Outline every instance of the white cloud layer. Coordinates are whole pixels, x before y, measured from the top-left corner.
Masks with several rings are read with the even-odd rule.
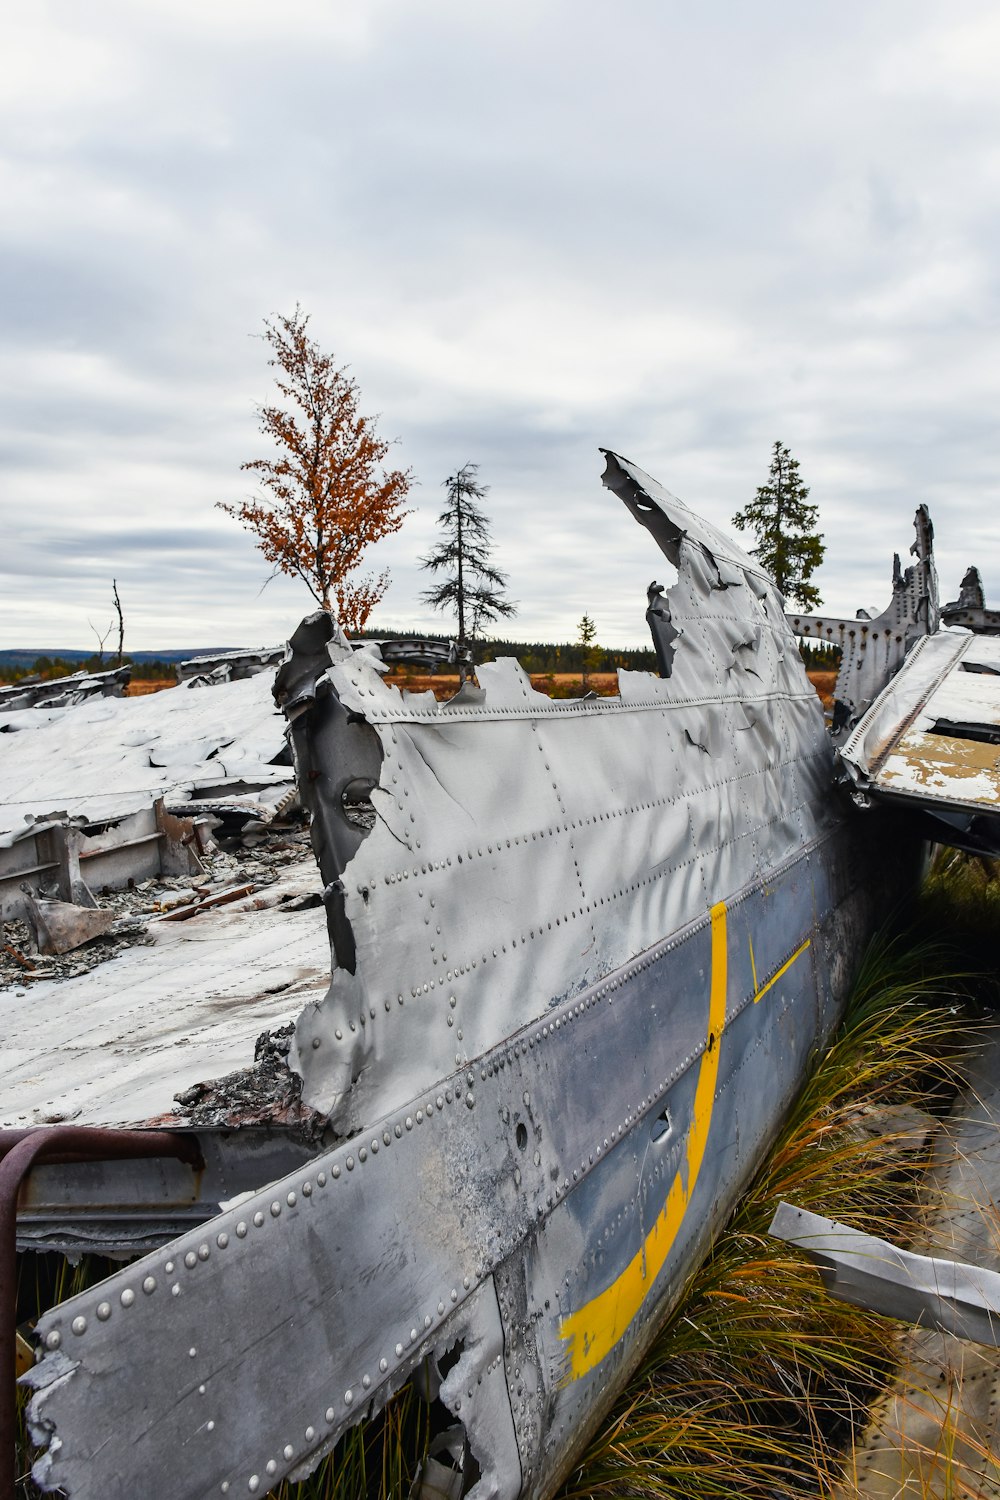
[[[415,469],[414,516],[370,556],[394,581],[375,619],[388,627],[444,628],[419,600],[444,477],[471,459],[488,484],[498,559],[520,604],[518,636],[570,639],[585,610],[607,644],[644,644],[645,585],[665,569],[646,536],[599,484],[601,444],[625,453],[723,526],[765,478],[772,441],[788,443],[818,504],[829,550],[819,580],[828,608],[849,611],[887,598],[893,549],[906,550],[915,503],[931,504],[946,598],[973,559],[1000,603],[998,272],[1000,229],[1000,21],[988,3],[880,0],[836,6],[635,0],[614,10],[589,0],[493,4],[391,0],[143,0],[40,0],[5,17],[0,49],[0,318],[0,646],[89,647],[110,616],[111,577],[117,577],[133,649],[283,639],[311,603],[301,585],[277,579],[241,529],[213,506],[250,492],[239,463],[264,452],[253,409],[271,394],[261,320],[302,302],[316,338],[351,367],[399,462]]]

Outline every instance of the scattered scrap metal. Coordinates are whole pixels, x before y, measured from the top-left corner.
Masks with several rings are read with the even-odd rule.
[[[131,667],[127,665],[102,672],[80,672],[63,677],[47,680],[30,677],[9,685],[0,685],[0,715],[38,707],[63,708],[73,706],[92,698],[122,697],[131,679]],[[0,733],[11,726],[0,723]]]

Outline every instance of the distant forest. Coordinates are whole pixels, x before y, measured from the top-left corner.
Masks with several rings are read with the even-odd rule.
[[[113,670],[117,665],[116,654],[109,656],[70,654],[66,656],[40,654],[33,658],[26,652],[0,654],[0,683],[17,683],[27,679],[47,681],[64,677],[81,672],[99,672]],[[177,681],[176,662],[153,657],[136,661],[126,653],[121,664],[131,666],[133,677],[153,681]]]
[[[612,672],[620,668],[656,672],[655,655],[651,648],[605,649],[597,645],[588,648],[578,643],[549,643],[491,639],[477,642],[476,659],[514,655],[529,673],[577,674],[583,672]],[[31,651],[0,651],[0,683],[14,683],[30,677],[45,681],[81,672],[110,671],[116,664],[114,656],[68,652],[64,655],[32,655]],[[177,681],[176,661],[186,659],[187,653],[171,652],[158,656],[153,653],[137,653],[134,658],[126,654],[122,664],[131,665],[133,678],[154,681]],[[800,651],[809,670],[835,670],[839,662],[839,649],[800,641]],[[372,628],[361,633],[365,639],[407,639],[414,633]],[[449,636],[421,634],[420,638],[447,642]],[[204,648],[189,655],[215,654]]]

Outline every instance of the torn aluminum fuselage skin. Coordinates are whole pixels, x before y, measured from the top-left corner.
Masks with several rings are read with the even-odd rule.
[[[312,617],[297,632],[277,683],[322,873],[334,963],[330,992],[298,1017],[289,1056],[308,1106],[327,1117],[340,1142],[310,1163],[47,1315],[37,1325],[45,1356],[31,1374],[33,1431],[47,1445],[35,1475],[75,1499],[131,1492],[163,1473],[163,1497],[254,1493],[309,1471],[345,1429],[377,1409],[425,1362],[453,1355],[440,1396],[464,1428],[479,1471],[474,1497],[548,1496],[634,1365],[769,1142],[815,1048],[836,1022],[864,935],[915,857],[889,815],[851,821],[832,786],[833,752],[774,587],[753,561],[632,465],[610,453],[605,480],[679,571],[672,588],[650,587],[649,618],[663,677],[621,671],[618,698],[552,702],[509,660],[478,668],[480,691],[442,704],[386,686],[376,654],[352,650],[326,616]]]
[[[787,614],[789,626],[795,635],[816,639],[841,651],[834,691],[834,706],[830,733],[835,744],[841,744],[892,678],[918,641],[938,631],[941,620],[937,577],[933,549],[933,527],[927,507],[919,505],[914,516],[915,539],[909,550],[915,562],[903,570],[898,553],[894,558],[891,601],[881,613],[862,609],[854,619],[807,614]]]
[[[901,669],[865,713],[841,748],[841,760],[860,806],[882,801],[907,810],[927,838],[992,858],[1000,857],[1000,639],[996,634],[946,629],[918,641]]]

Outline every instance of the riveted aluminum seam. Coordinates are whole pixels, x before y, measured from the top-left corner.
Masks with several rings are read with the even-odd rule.
[[[752,729],[740,736],[741,765],[728,753],[706,783],[706,755],[661,724],[663,704],[632,720],[608,714],[574,722],[539,715],[529,722],[483,725],[379,728],[384,750],[381,795],[374,798],[380,822],[346,871],[346,909],[359,948],[356,975],[335,974],[328,999],[301,1017],[291,1060],[304,1076],[306,1101],[333,1112],[339,1130],[347,1130],[403,1098],[441,1055],[440,1028],[450,1021],[456,1061],[478,1054],[578,985],[592,982],[683,921],[685,914],[799,846],[820,820],[819,775],[809,777],[808,794],[817,806],[797,813],[794,756],[808,754],[820,772],[831,764],[814,695],[792,716],[803,732],[779,731],[789,747],[787,760],[769,764]],[[727,777],[755,777],[752,795],[728,789]],[[730,842],[718,838],[720,808],[726,807]],[[581,922],[592,929],[587,945],[575,937]],[[664,786],[686,801],[671,807]],[[771,697],[767,708],[773,717],[784,705]],[[603,870],[621,874],[611,889]],[[507,767],[517,769],[516,798]],[[671,834],[671,813],[684,815]]]
[[[619,1143],[666,1089],[698,1060],[705,1045],[703,1016],[691,1016],[686,1051],[676,1054],[685,1013],[702,1010],[675,994],[659,1024],[650,1023],[663,1007],[661,970],[685,942],[708,947],[707,925],[701,922],[478,1061],[358,1138],[172,1245],[44,1317],[38,1331],[60,1368],[82,1357],[109,1402],[136,1403],[143,1416],[100,1438],[106,1461],[113,1449],[120,1481],[181,1445],[172,1467],[177,1496],[202,1494],[206,1480],[244,1484],[273,1461],[276,1475],[289,1471],[280,1455],[288,1445],[300,1464],[308,1426],[325,1441],[353,1420],[356,1408],[421,1358],[457,1306],[565,1196],[569,1162],[579,1159],[581,1175]],[[74,1495],[87,1496],[89,1453],[73,1457],[74,1377],[37,1396],[39,1418],[56,1420],[62,1444],[52,1461],[52,1476]],[[630,1031],[647,1039],[633,1069],[631,1096],[623,1102],[604,1086],[604,1075],[577,1066],[582,1055],[600,1058],[615,1035],[626,1048]],[[282,1432],[264,1433],[273,1369],[290,1342],[296,1351],[297,1388]],[[516,1132],[512,1120],[528,1091],[544,1124],[537,1165],[529,1155],[515,1190]],[[223,1462],[222,1435],[256,1457],[245,1475]],[[565,1068],[578,1082],[575,1104],[567,1108]],[[158,1360],[142,1362],[141,1351],[157,1339]],[[288,1323],[289,1292],[296,1311]],[[34,1378],[46,1380],[44,1360]]]

